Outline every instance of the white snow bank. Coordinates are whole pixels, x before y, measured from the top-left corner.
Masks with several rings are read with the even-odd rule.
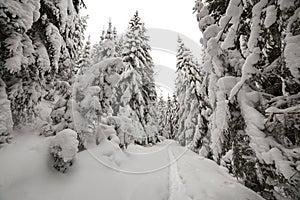
[[[254,192],[240,184],[224,170],[224,168],[219,166],[214,162],[210,160],[198,156],[194,153],[188,150],[185,154],[179,158],[177,164],[182,180],[186,187],[187,194],[193,199],[218,200],[220,199],[225,200],[262,200],[264,199]],[[185,149],[176,145],[172,147],[173,154],[178,158],[185,150]]]
[[[15,137],[16,141],[12,144],[4,148],[0,149],[0,199],[3,200],[51,200],[55,199],[74,200],[80,200],[84,199],[89,200],[101,199],[106,200],[118,200],[122,199],[139,200],[141,199],[146,200],[167,199],[168,193],[168,168],[164,168],[160,170],[149,173],[143,173],[147,170],[155,169],[169,162],[166,150],[155,153],[139,155],[123,153],[120,149],[109,141],[105,140],[98,147],[78,153],[74,165],[65,174],[59,173],[51,167],[48,147],[53,137],[39,137],[29,133],[25,133]],[[140,151],[145,151],[147,148],[140,147]],[[132,172],[139,172],[138,174],[130,173]]]
[[[111,142],[106,140],[102,141],[101,145],[95,148],[80,152],[77,156],[75,165],[65,174],[57,173],[49,164],[49,158],[48,147],[54,137],[39,137],[26,132],[15,137],[16,142],[4,148],[0,149],[0,199],[27,200],[51,200],[55,199],[74,200],[96,200],[94,199],[113,200],[127,199],[134,200],[155,200],[168,199],[169,195],[169,177],[170,161],[168,152],[169,147],[177,160],[178,174],[187,193],[192,199],[200,199],[211,200],[215,199],[230,200],[250,200],[263,199],[256,194],[235,181],[227,172],[212,161],[200,157],[196,154],[189,151],[183,153],[184,149],[175,144],[170,147],[170,140],[148,148],[143,147],[136,145],[129,145],[129,152],[123,152],[115,145]]]
[[[185,186],[182,181],[179,174],[178,169],[177,163],[175,158],[170,148],[169,149],[169,156],[171,164],[170,166],[169,177],[169,200],[191,200],[191,198],[187,195]]]

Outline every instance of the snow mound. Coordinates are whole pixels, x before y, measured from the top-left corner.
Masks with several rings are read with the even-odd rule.
[[[62,149],[61,150],[58,154],[65,162],[72,160],[75,156],[78,150],[78,146],[77,133],[74,131],[70,129],[65,129],[60,132],[58,132],[56,136],[53,139],[50,144],[50,149],[52,149],[57,146],[58,146]]]

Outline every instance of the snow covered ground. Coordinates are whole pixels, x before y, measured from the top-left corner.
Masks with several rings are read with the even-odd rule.
[[[179,173],[178,168],[177,161],[173,154],[171,149],[169,149],[170,166],[169,175],[169,200],[191,200],[191,198],[187,195],[185,186],[182,181]]]
[[[263,199],[256,194],[238,183],[226,172],[212,161],[202,158],[195,154],[181,147],[173,141],[166,141],[152,147],[143,147],[136,145],[130,145],[127,151],[123,152],[109,142],[104,142],[100,146],[78,154],[74,164],[67,173],[63,174],[58,172],[51,167],[48,149],[49,144],[52,138],[39,137],[27,130],[26,132],[15,136],[16,139],[14,143],[4,148],[0,149],[0,200],[7,200],[80,200],[84,199],[89,200],[94,200],[98,199],[107,200],[188,200],[192,199],[199,200],[255,200]]]

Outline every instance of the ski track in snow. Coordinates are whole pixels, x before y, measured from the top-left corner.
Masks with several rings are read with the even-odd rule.
[[[167,200],[192,200],[186,193],[186,189],[184,184],[183,183],[178,171],[177,161],[175,158],[173,153],[172,152],[171,147],[169,147],[168,150],[170,162],[169,175],[169,199]]]

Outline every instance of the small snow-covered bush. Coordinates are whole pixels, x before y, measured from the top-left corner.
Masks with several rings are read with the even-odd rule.
[[[50,144],[50,153],[54,160],[53,167],[57,170],[64,173],[71,166],[72,166],[74,159],[78,150],[78,146],[77,133],[74,131],[70,129],[65,129],[61,131],[57,133],[57,134],[53,139]]]

